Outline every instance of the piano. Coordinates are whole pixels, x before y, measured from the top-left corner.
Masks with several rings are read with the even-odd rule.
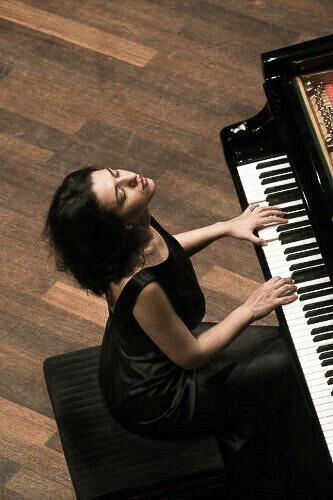
[[[292,276],[298,288],[298,298],[292,303],[278,308],[277,315],[283,334],[286,338],[311,417],[318,422],[316,440],[331,473],[333,466],[333,35],[265,53],[261,56],[264,78],[264,90],[268,100],[262,110],[255,116],[222,129],[220,134],[225,156],[243,210],[251,203],[278,206],[287,213],[288,223],[268,226],[258,231],[258,235],[269,242],[267,246],[255,248],[266,280],[276,276]]]

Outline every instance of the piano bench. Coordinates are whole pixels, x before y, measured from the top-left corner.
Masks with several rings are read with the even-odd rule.
[[[64,453],[76,495],[78,499],[112,498],[116,499],[179,498],[194,498],[198,496],[225,496],[224,476],[224,465],[217,441],[213,435],[173,441],[145,439],[129,432],[117,423],[110,414],[98,385],[98,368],[100,345],[47,358],[44,362],[44,374]]]

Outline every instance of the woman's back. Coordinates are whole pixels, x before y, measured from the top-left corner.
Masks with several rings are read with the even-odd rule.
[[[193,330],[201,321],[205,313],[205,301],[190,260],[177,240],[161,227],[155,219],[151,217],[152,226],[160,233],[168,248],[169,252],[166,258],[158,264],[143,268],[130,277],[121,288],[114,307],[107,322],[101,350],[99,377],[101,388],[111,412],[124,425],[139,433],[147,434],[171,430],[174,437],[174,426],[176,422],[179,429],[185,428],[191,420],[195,406],[196,370],[185,370],[171,361],[146,334],[135,319],[133,309],[140,291],[151,281],[157,282],[163,289],[177,313],[189,330]]]

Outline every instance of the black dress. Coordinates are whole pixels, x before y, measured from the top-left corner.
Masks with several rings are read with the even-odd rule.
[[[137,296],[145,285],[152,281],[157,281],[170,299],[176,312],[191,331],[199,325],[205,314],[205,299],[199,285],[191,262],[178,241],[163,229],[152,216],[151,223],[166,241],[169,251],[168,258],[158,265],[147,267],[134,274],[121,291],[112,314],[111,312],[107,323],[101,350],[99,378],[101,388],[112,415],[130,430],[145,436],[157,436],[175,438],[177,434],[182,435],[189,430],[189,425],[193,419],[196,402],[196,370],[185,370],[173,363],[157,346],[140,327],[132,313]]]
[[[308,465],[314,473],[316,469],[311,465],[312,426],[289,353],[277,327],[249,326],[228,346],[210,359],[208,363],[196,369],[186,370],[173,363],[157,346],[140,327],[132,313],[137,296],[147,283],[155,280],[163,288],[178,315],[194,335],[198,335],[208,326],[201,323],[206,311],[204,297],[196,277],[191,261],[180,244],[151,216],[151,225],[162,235],[169,249],[169,256],[162,263],[142,269],[132,276],[122,290],[107,322],[102,344],[99,369],[99,383],[112,416],[127,429],[144,437],[174,439],[214,432],[218,439],[229,467],[230,481],[234,485],[235,497],[251,498],[247,490],[253,488],[258,499],[256,484],[264,485],[265,477],[269,482],[270,498],[273,498],[273,482],[277,481],[277,497],[284,498],[279,488],[283,481],[289,481],[289,488],[299,492],[301,498],[307,498],[304,493],[310,486],[303,481],[305,474],[311,483]]]

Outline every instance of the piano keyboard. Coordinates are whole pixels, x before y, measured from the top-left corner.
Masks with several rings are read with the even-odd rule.
[[[249,204],[258,203],[262,206],[277,206],[287,213],[288,223],[270,225],[258,231],[259,236],[269,242],[267,246],[262,247],[271,275],[284,277],[291,276],[294,280],[297,287],[298,298],[292,303],[282,306],[283,311],[291,336],[331,456],[333,461],[333,285],[329,276],[314,234],[292,170],[285,154],[275,157],[241,165],[237,167],[245,195]]]

